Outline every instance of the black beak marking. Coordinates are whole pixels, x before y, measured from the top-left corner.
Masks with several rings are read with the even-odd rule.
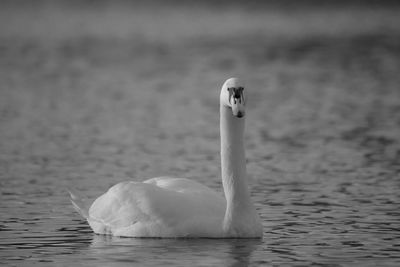
[[[242,87],[230,87],[229,89],[228,87],[229,93],[229,99],[230,101],[233,95],[234,104],[238,104],[237,103],[238,100],[240,104],[242,102],[243,92],[244,88]]]

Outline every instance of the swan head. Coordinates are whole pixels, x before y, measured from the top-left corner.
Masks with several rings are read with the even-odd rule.
[[[228,107],[232,110],[232,113],[235,117],[240,118],[244,117],[245,113],[245,103],[244,90],[244,86],[238,78],[228,78],[223,85],[221,90],[220,101],[223,106]]]

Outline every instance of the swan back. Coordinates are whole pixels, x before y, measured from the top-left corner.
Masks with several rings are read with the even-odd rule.
[[[125,182],[117,184],[111,188],[94,202],[89,211],[90,217],[94,219],[89,222],[96,233],[110,234],[121,236],[152,237],[222,237],[222,224],[225,207],[225,201],[222,196],[201,184],[182,178],[170,178],[162,177],[148,180],[142,183],[136,182]]]

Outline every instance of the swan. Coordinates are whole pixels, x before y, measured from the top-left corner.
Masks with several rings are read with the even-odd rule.
[[[245,106],[244,87],[238,78],[230,78],[223,84],[220,94],[220,118],[221,174],[225,198],[215,191],[197,182],[184,178],[162,177],[152,178],[143,182],[128,181],[119,183],[113,186],[105,193],[99,197],[89,206],[84,199],[71,192],[71,201],[77,211],[86,219],[93,231],[97,234],[130,237],[182,238],[262,238],[263,233],[261,221],[251,199],[246,177],[246,164],[243,138],[245,122]]]

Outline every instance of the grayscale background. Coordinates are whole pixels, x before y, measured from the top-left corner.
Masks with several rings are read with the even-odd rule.
[[[400,4],[395,1],[143,1],[0,1],[0,264],[6,266],[375,266],[400,266]],[[219,90],[225,79],[236,75],[245,80],[247,97],[246,136],[247,170],[253,198],[264,223],[264,240],[152,239],[112,238],[93,234],[86,222],[73,209],[66,190],[71,187],[93,199],[116,183],[126,180],[142,181],[155,176],[166,175],[191,178],[221,192],[219,152]]]

